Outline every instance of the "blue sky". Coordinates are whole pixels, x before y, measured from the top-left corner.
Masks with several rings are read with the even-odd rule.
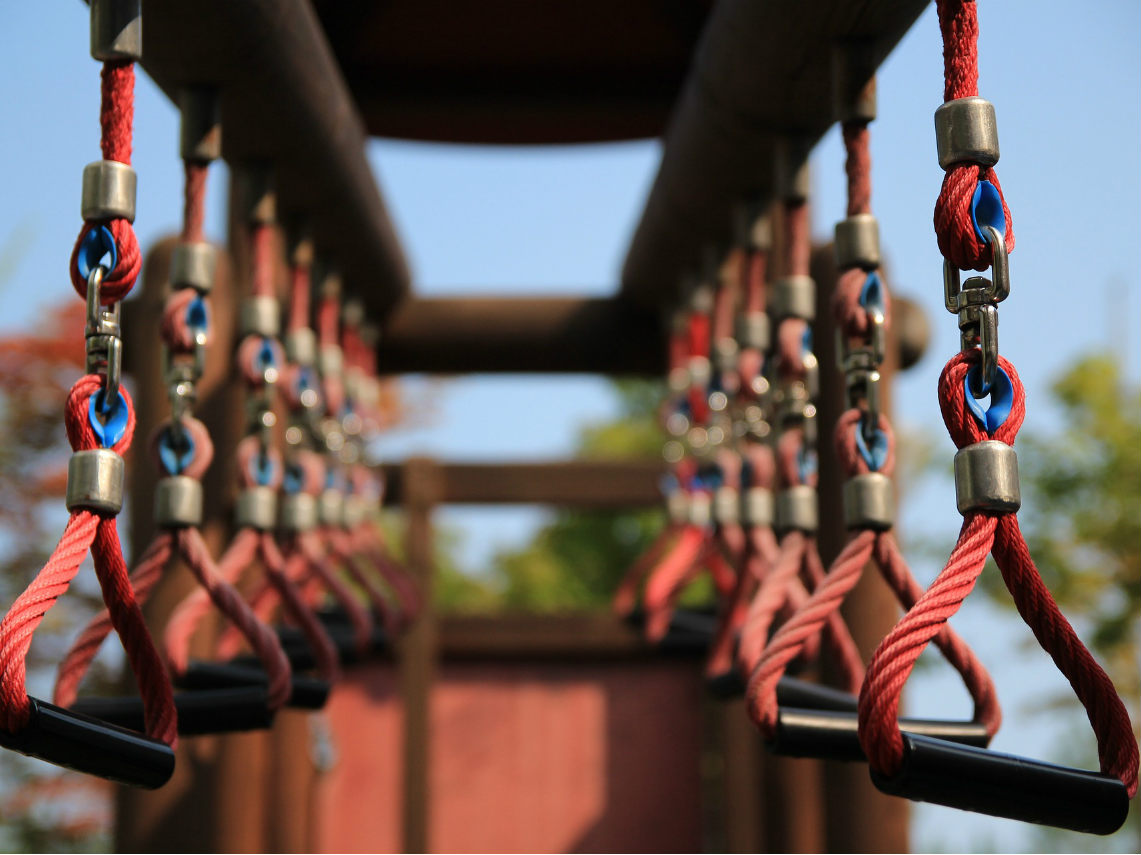
[[[1028,389],[1028,430],[1050,430],[1058,413],[1047,402],[1048,381],[1080,354],[1108,347],[1120,353],[1135,379],[1139,372],[1141,289],[1138,242],[1141,231],[1141,5],[1132,0],[1099,0],[1078,5],[1026,0],[981,3],[980,93],[997,107],[1002,150],[998,171],[1013,214],[1018,246],[1011,259],[1012,295],[1001,307],[1001,351],[1017,365]],[[369,154],[409,255],[418,292],[431,295],[486,293],[609,294],[615,286],[627,243],[654,175],[660,150],[656,141],[539,149],[442,146],[380,140],[370,143]],[[0,47],[9,71],[0,82],[9,118],[0,137],[6,203],[0,210],[0,295],[5,302],[0,331],[33,326],[45,308],[73,296],[66,274],[67,256],[79,225],[79,179],[84,164],[98,157],[98,67],[87,55],[87,19],[81,3],[6,3],[0,10]],[[926,310],[934,332],[928,358],[897,382],[896,423],[940,438],[949,466],[953,446],[943,436],[933,389],[940,367],[957,346],[956,320],[942,308],[940,263],[929,219],[941,177],[934,150],[932,113],[941,101],[941,47],[931,7],[888,60],[879,77],[879,118],[872,130],[874,198],[894,290],[917,300]],[[587,377],[474,377],[429,385],[409,380],[409,395],[431,395],[433,421],[389,436],[380,446],[392,458],[415,452],[465,459],[549,458],[567,455],[582,424],[613,416],[617,405],[604,379]],[[1022,638],[1020,626],[973,600],[956,622],[994,668],[1009,715],[996,747],[1033,753],[1057,728],[1020,717],[1019,708],[1063,686],[1040,658],[1009,655]],[[145,77],[138,88],[135,157],[140,189],[137,228],[143,247],[178,228],[180,180],[175,110]],[[465,530],[464,561],[476,568],[500,545],[519,543],[544,516],[536,509],[458,510],[443,512],[442,521]],[[1027,846],[1024,827],[922,807],[917,840],[949,850],[970,846],[984,835],[1001,849]],[[815,233],[824,238],[843,211],[842,153],[834,131],[813,154]],[[952,542],[958,523],[948,483],[918,489],[902,515],[902,530]],[[207,231],[222,239],[224,168],[214,173]],[[923,697],[962,694],[949,678],[925,676],[911,697],[922,713]],[[929,580],[939,568],[928,562],[915,566],[920,579]]]

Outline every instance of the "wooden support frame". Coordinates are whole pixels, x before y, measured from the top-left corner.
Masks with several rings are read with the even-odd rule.
[[[832,107],[832,54],[838,45],[857,41],[867,47],[869,73],[878,67],[926,7],[929,0],[803,0],[793,3],[723,0],[714,6],[665,138],[662,161],[625,259],[621,294],[643,306],[669,308],[680,295],[678,288],[681,274],[697,268],[706,247],[723,248],[730,245],[733,209],[745,200],[765,205],[772,199],[774,148],[783,135],[796,135],[804,157],[835,120]]]
[[[599,509],[654,506],[662,501],[659,481],[664,471],[664,463],[657,460],[633,461],[591,461],[584,460],[528,463],[436,463],[437,490],[436,501],[443,504],[532,504]],[[414,484],[414,476],[405,464],[386,464],[383,468],[386,483],[385,504],[404,505]]]
[[[180,86],[218,86],[221,103],[224,157],[232,164],[247,160],[267,161],[274,168],[280,220],[303,219],[312,232],[319,252],[328,254],[342,273],[347,294],[361,298],[370,317],[381,318],[408,290],[411,275],[365,153],[365,129],[309,0],[166,0],[146,4],[144,68],[177,105]]]
[[[666,369],[664,327],[657,311],[646,311],[616,298],[548,297],[490,297],[410,298],[401,303],[385,323],[379,345],[379,363],[384,373],[579,372],[617,375],[662,375]]]

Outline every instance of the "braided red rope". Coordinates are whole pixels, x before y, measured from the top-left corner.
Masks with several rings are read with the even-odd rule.
[[[983,570],[988,555],[992,553],[1022,617],[1070,683],[1086,711],[1097,738],[1101,772],[1121,779],[1130,797],[1136,794],[1138,779],[1138,751],[1127,712],[1108,676],[1080,641],[1039,576],[1013,514],[975,513],[966,514],[959,538],[943,571],[879,646],[869,666],[859,701],[859,738],[873,769],[890,776],[902,763],[903,745],[896,720],[901,690],[919,654],[958,609]],[[1000,356],[999,367],[1008,374],[1014,394],[1010,415],[1003,424],[988,435],[967,407],[962,382],[977,356],[959,353],[946,364],[939,381],[940,408],[950,434],[958,449],[990,438],[1012,445],[1025,416],[1024,390],[1014,366]]]
[[[777,685],[788,665],[801,651],[805,640],[814,636],[839,609],[846,596],[859,580],[869,561],[875,561],[883,577],[904,608],[911,607],[922,592],[889,533],[864,530],[854,533],[812,594],[791,619],[780,628],[769,644],[750,678],[747,709],[766,737],[773,738],[777,724]],[[993,680],[964,643],[946,624],[935,638],[937,645],[961,674],[975,704],[974,720],[983,724],[992,737],[1002,722]],[[857,448],[855,438],[863,414],[854,409],[845,413],[837,423],[835,441],[838,456],[848,478],[871,471]],[[887,454],[878,471],[889,477],[894,467],[894,438],[887,419],[881,415],[879,427],[887,437]]]
[[[977,236],[971,214],[971,200],[979,181],[988,181],[994,185],[1002,201],[1005,223],[1005,243],[1008,252],[1013,251],[1015,242],[1011,216],[994,169],[970,163],[960,163],[947,170],[934,210],[934,225],[941,254],[960,269],[986,270],[993,262],[989,246]],[[945,101],[978,95],[978,32],[977,7],[974,0],[937,0],[938,15],[944,44]]]
[[[131,159],[135,73],[133,63],[106,62],[103,66],[101,78],[101,146],[104,159],[130,165]],[[116,246],[117,258],[115,266],[105,274],[101,284],[101,299],[104,305],[109,305],[122,299],[132,290],[141,269],[141,252],[131,223],[124,219],[117,218],[101,223],[85,223],[76,242],[69,264],[70,279],[79,296],[86,298],[87,280],[80,272],[78,261],[85,240],[92,229],[104,225],[110,230]]]
[[[87,552],[91,552],[111,625],[120,636],[142,695],[146,734],[173,746],[177,740],[176,714],[170,682],[150,636],[130,582],[121,549],[114,516],[105,517],[86,510],[74,511],[54,552],[26,590],[17,598],[0,624],[0,728],[15,733],[26,725],[31,712],[26,690],[25,660],[34,632],[48,610],[67,589]],[[89,420],[88,408],[91,397],[101,390],[103,381],[98,375],[86,375],[74,384],[65,405],[65,427],[73,451],[93,450],[100,447]],[[125,389],[120,391],[128,411],[124,434],[111,448],[121,455],[130,447],[135,425],[133,403]]]

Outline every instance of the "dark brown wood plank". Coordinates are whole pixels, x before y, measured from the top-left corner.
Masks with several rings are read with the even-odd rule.
[[[928,0],[803,0],[797,3],[724,0],[716,4],[698,46],[696,57],[666,133],[662,161],[626,258],[622,276],[622,294],[645,306],[670,306],[677,297],[681,273],[698,265],[704,247],[729,245],[733,207],[750,197],[764,203],[771,199],[774,145],[781,136],[792,133],[813,146],[833,122],[831,89],[833,49],[840,43],[857,40],[868,42],[869,74],[879,65],[927,5]]]
[[[211,85],[220,87],[224,157],[233,164],[249,158],[273,163],[282,221],[303,217],[311,226],[319,251],[327,253],[344,275],[346,292],[362,299],[370,316],[379,319],[409,288],[409,271],[377,184],[365,156],[366,131],[317,19],[308,0],[170,0],[145,4],[144,68],[173,99],[182,85]],[[171,140],[171,156],[176,156],[177,143]]]
[[[379,344],[379,364],[385,373],[425,372],[441,374],[499,372],[594,373],[617,375],[663,375],[665,371],[665,341],[658,313],[644,311],[622,300],[572,297],[453,297],[449,298],[410,298],[401,303],[385,324]]]
[[[656,460],[620,461],[582,461],[530,463],[439,463],[440,492],[438,499],[442,504],[536,504],[584,508],[621,508],[653,506],[662,503],[659,481],[664,465]],[[407,491],[411,488],[406,464],[396,463],[383,466],[386,483],[385,500],[386,504],[401,504],[407,501]]]
[[[528,144],[585,142],[659,136],[664,129],[709,8],[708,0],[663,3],[658,0],[545,0],[542,4],[512,0],[430,0],[354,3],[339,0],[316,0],[314,5],[371,135],[456,142]]]

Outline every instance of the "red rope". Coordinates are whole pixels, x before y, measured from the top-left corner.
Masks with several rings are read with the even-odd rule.
[[[1011,216],[994,169],[970,163],[960,163],[947,170],[935,207],[934,224],[940,250],[943,256],[960,269],[986,270],[993,262],[989,245],[979,239],[972,220],[970,207],[975,188],[981,180],[989,181],[994,185],[1002,201],[1005,223],[1005,242],[1008,253],[1014,250],[1015,242]],[[977,7],[974,0],[938,0],[937,7],[944,45],[945,101],[978,95],[978,32]]]
[[[104,609],[92,619],[73,643],[59,666],[52,702],[61,707],[69,707],[75,702],[81,682],[104,641],[113,628],[108,610]],[[169,534],[163,534],[153,540],[131,573],[130,581],[137,601],[141,604],[145,603],[172,555],[173,539]]]
[[[889,776],[899,769],[902,759],[902,740],[896,720],[901,690],[918,656],[971,592],[991,550],[1019,611],[1041,645],[1069,681],[1087,713],[1098,742],[1101,771],[1123,781],[1131,798],[1137,791],[1138,751],[1127,712],[1108,676],[1084,646],[1058,608],[1036,569],[1013,514],[996,515],[974,512],[965,516],[960,536],[942,573],[882,642],[870,663],[859,701],[860,740],[873,768]],[[939,384],[940,408],[950,434],[958,449],[989,438],[1012,444],[1025,416],[1024,390],[1016,371],[1004,357],[998,360],[1013,386],[1013,404],[1007,421],[988,436],[967,408],[963,389],[964,376],[977,356],[959,353],[944,367]]]
[[[290,296],[287,329],[291,330],[306,329],[309,325],[311,282],[311,269],[308,264],[300,263],[291,264],[290,275]]]
[[[176,716],[170,683],[147,629],[126,571],[114,517],[104,517],[82,509],[72,513],[62,538],[44,567],[0,622],[0,727],[14,733],[26,725],[31,711],[26,691],[26,657],[35,629],[56,600],[66,591],[87,551],[91,552],[111,622],[122,641],[143,698],[146,734],[173,745],[177,738]],[[102,378],[87,374],[73,385],[65,406],[65,426],[70,444],[74,451],[97,449],[99,445],[88,417],[89,400],[102,388]],[[121,455],[130,447],[135,425],[133,405],[125,389],[121,391],[127,407],[127,422],[122,438],[111,448]]]
[[[209,163],[187,160],[184,163],[184,202],[182,240],[188,243],[204,241],[204,230],[206,183]]]
[[[871,213],[871,165],[869,132],[866,121],[847,121],[842,124],[842,137],[846,152],[847,196],[847,217]]]
[[[129,165],[131,161],[134,90],[134,65],[130,63],[106,62],[102,69],[101,146],[104,159],[116,161]],[[109,305],[122,299],[132,290],[141,268],[141,254],[134,230],[128,220],[116,218],[100,224],[86,223],[80,233],[72,253],[69,266],[70,279],[79,296],[86,298],[87,280],[79,273],[78,260],[80,251],[88,232],[99,225],[106,225],[111,232],[117,251],[117,264],[104,276],[101,286],[101,298],[104,305]]]

